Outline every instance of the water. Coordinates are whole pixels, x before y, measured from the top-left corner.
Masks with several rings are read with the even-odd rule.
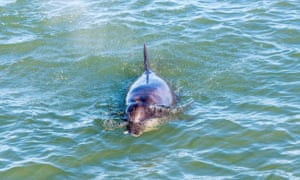
[[[105,0],[101,1],[89,0],[74,0],[69,2],[54,0],[45,1],[13,0],[0,0],[0,179],[180,179],[300,179],[300,173],[300,2],[295,0],[211,1],[161,1],[155,0],[139,1]],[[126,90],[143,69],[143,59],[142,50],[144,41],[148,43],[148,52],[152,69],[166,79],[179,92],[182,103],[191,98],[195,101],[191,106],[154,131],[146,133],[137,139],[123,133],[124,129],[106,130],[103,126],[104,120],[120,118],[123,110]]]

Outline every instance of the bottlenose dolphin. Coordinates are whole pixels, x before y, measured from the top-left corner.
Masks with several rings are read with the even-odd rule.
[[[144,62],[145,70],[141,76],[131,85],[128,91],[126,98],[126,109],[127,129],[130,134],[135,137],[140,136],[143,132],[148,131],[154,128],[161,123],[163,118],[167,117],[172,111],[176,104],[176,96],[173,90],[166,82],[150,69],[149,64],[147,53],[146,44],[144,44]]]

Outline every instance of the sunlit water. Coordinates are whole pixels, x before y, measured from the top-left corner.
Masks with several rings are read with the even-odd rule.
[[[105,0],[101,1],[87,0],[60,1],[56,0],[0,0],[0,179],[182,179],[300,179],[300,4],[299,0],[207,1],[171,1]],[[121,119],[127,89],[143,70],[143,59],[142,50],[144,41],[148,44],[148,52],[152,69],[169,82],[178,92],[181,103],[193,98],[193,104],[154,131],[148,132],[137,138],[123,134],[124,128],[108,130],[103,127],[103,121],[111,119]]]

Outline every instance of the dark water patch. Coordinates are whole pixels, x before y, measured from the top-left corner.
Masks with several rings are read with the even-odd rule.
[[[26,164],[17,167],[13,167],[3,172],[1,172],[1,176],[4,178],[9,179],[17,179],[22,178],[29,179],[33,177],[38,179],[39,177],[48,178],[52,178],[56,179],[60,178],[73,177],[68,175],[67,175],[65,171],[53,165],[44,163],[24,163]]]

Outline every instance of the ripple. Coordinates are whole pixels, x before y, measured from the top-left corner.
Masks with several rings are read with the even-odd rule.
[[[0,4],[0,8],[2,6],[6,6],[13,3],[16,3],[16,0],[7,0],[5,1],[1,1]]]
[[[26,162],[28,163],[21,164],[21,162],[19,166],[15,166],[8,169],[0,172],[2,178],[14,179],[34,177],[39,178],[39,177],[46,178],[60,178],[64,177],[64,178],[68,177],[68,176],[64,170],[57,167],[51,164],[44,163]]]
[[[51,0],[46,2],[10,1],[0,3],[0,137],[0,176],[6,179],[30,178],[32,174],[39,179],[141,179],[181,179],[201,178],[220,179],[296,179],[300,176],[299,165],[299,99],[299,4],[296,0],[281,1],[244,1],[208,2],[192,1],[186,2],[177,0],[170,2],[155,0],[139,1],[135,0],[125,1],[89,1],[77,0],[70,2]],[[151,68],[166,79],[175,89],[181,87],[181,104],[191,98],[195,101],[189,107],[156,130],[135,138],[123,134],[123,129],[107,131],[100,125],[103,120],[120,118],[119,112],[124,111],[124,97],[129,86],[142,71],[143,67],[142,43],[147,42]]]

